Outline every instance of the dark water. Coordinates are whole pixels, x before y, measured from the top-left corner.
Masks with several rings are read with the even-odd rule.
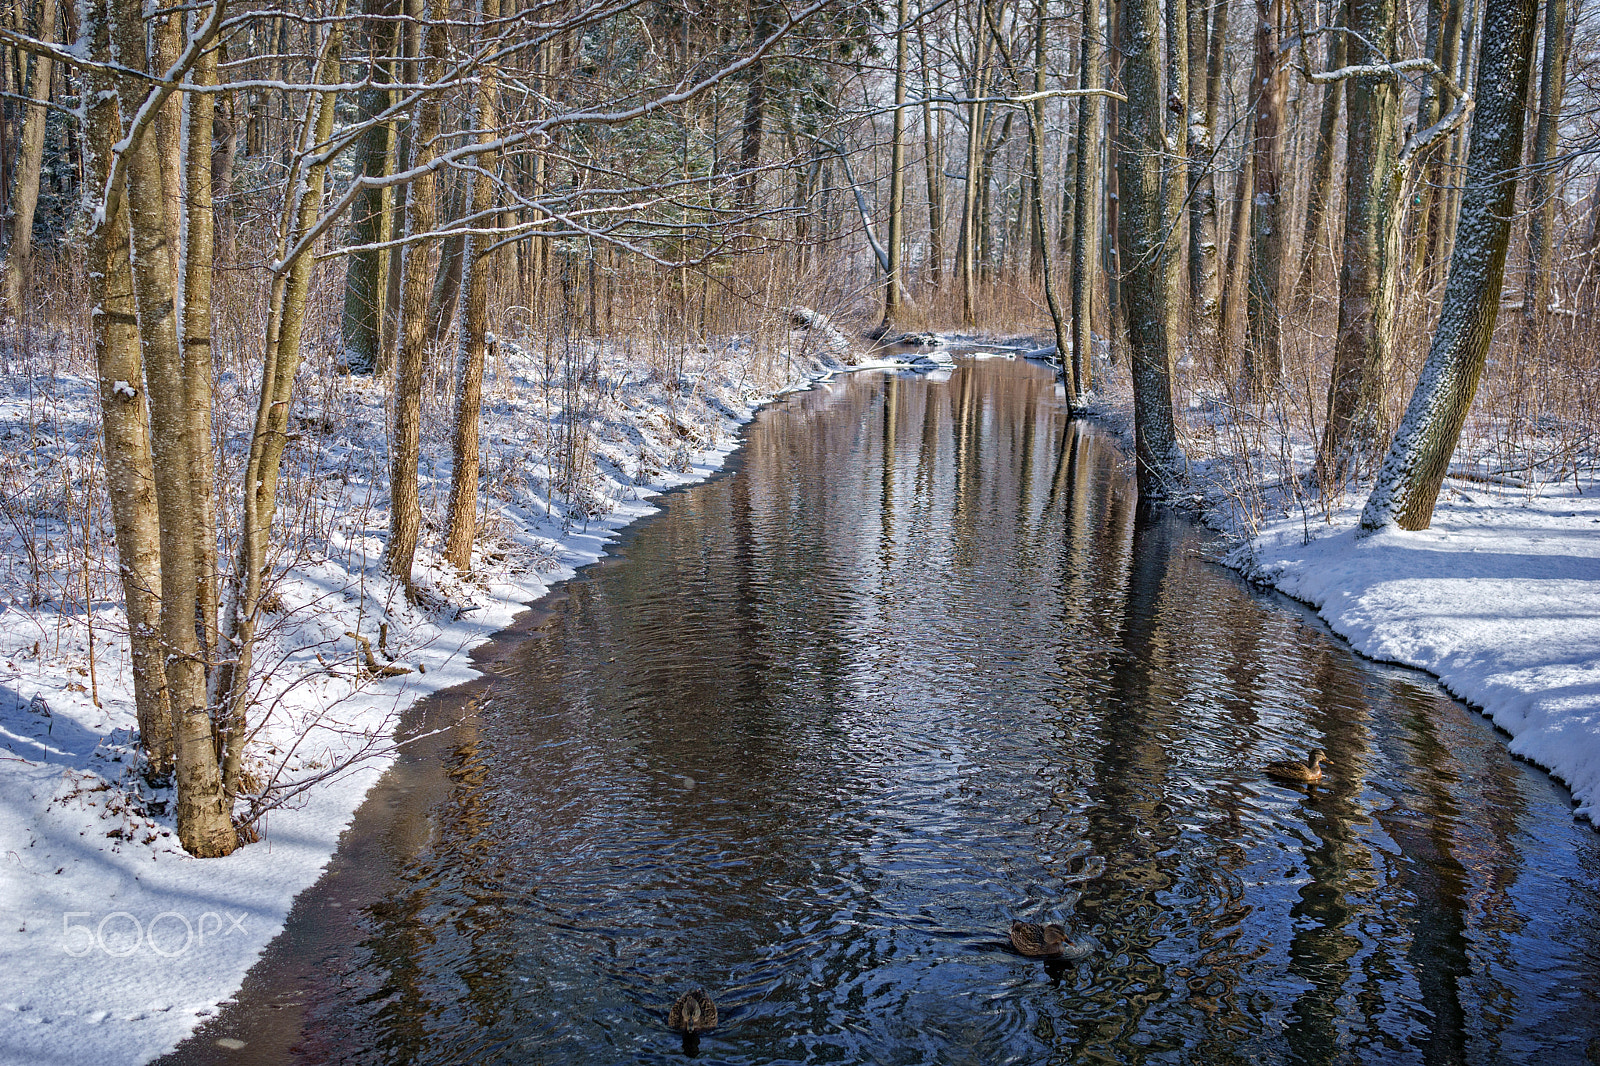
[[[724,1022],[698,1048],[703,1061],[749,1063],[1262,1062],[1389,1063],[1590,1062],[1600,1055],[1600,835],[1572,820],[1568,796],[1541,772],[1512,760],[1489,724],[1417,674],[1361,662],[1298,606],[1254,593],[1204,557],[1204,538],[1182,519],[1138,516],[1126,461],[1095,429],[1065,425],[1048,372],[1025,363],[964,363],[947,381],[864,374],[791,399],[757,419],[734,472],[676,495],[609,560],[576,579],[531,636],[506,651],[469,720],[442,742],[444,774],[420,755],[373,801],[328,880],[298,905],[275,971],[185,1051],[198,1058],[228,1031],[248,1038],[245,1052],[296,1061],[610,1063],[679,1060],[684,1051],[663,1020],[676,994],[701,985],[717,999]],[[1005,941],[1010,918],[1044,915],[1099,945],[1085,961],[1050,967],[1018,957]],[[1316,745],[1330,753],[1330,780],[1313,793],[1267,782],[1260,764]]]

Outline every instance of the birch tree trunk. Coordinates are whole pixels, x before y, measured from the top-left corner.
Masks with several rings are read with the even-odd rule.
[[[46,127],[47,109],[44,105],[50,98],[55,63],[48,56],[40,55],[32,58],[27,96],[35,103],[26,109],[13,176],[10,237],[0,289],[0,312],[8,311],[20,321],[24,315],[23,292],[31,276],[30,264],[33,226],[39,193]],[[55,39],[56,0],[42,0],[39,18],[39,33],[44,40]]]
[[[186,109],[184,185],[184,310],[182,334],[183,373],[190,458],[189,477],[194,489],[194,557],[198,630],[201,654],[209,681],[218,641],[218,552],[216,523],[215,468],[212,444],[213,377],[212,324],[213,263],[215,250],[212,187],[212,148],[216,95],[209,93],[188,93],[183,102]],[[217,84],[217,51],[208,48],[196,58],[190,79],[200,87]]]
[[[1188,122],[1190,94],[1187,23],[1188,5],[1186,0],[1163,0],[1166,33],[1164,153],[1162,158],[1163,220],[1164,247],[1161,260],[1166,301],[1167,328],[1174,363],[1185,338],[1184,285],[1187,263],[1184,251],[1189,187],[1187,156]]]
[[[479,238],[469,235],[463,257],[468,271],[460,346],[457,406],[453,440],[453,466],[448,508],[445,560],[460,570],[468,571],[477,530],[476,502],[479,477],[479,429],[485,357],[488,345],[488,276],[492,266],[491,253],[478,251]],[[497,70],[493,61],[482,64],[474,108],[480,143],[491,142],[498,134]],[[479,155],[472,188],[471,217],[478,226],[494,211],[495,184],[488,176],[494,172],[498,153],[486,152]],[[482,27],[499,22],[501,0],[479,0],[478,21]]]
[[[1189,157],[1191,192],[1189,204],[1190,241],[1189,246],[1190,288],[1193,318],[1203,333],[1215,333],[1219,327],[1221,302],[1214,154],[1216,146],[1216,129],[1230,0],[1215,0],[1208,34],[1206,17],[1207,0],[1189,0],[1190,81],[1189,130]]]
[[[196,493],[210,490],[209,478],[202,486],[193,484],[194,461],[183,356],[178,337],[176,274],[168,209],[159,116],[154,129],[134,137],[124,150],[126,195],[133,252],[133,279],[149,409],[154,481],[158,513],[161,566],[161,629],[175,749],[176,820],[179,839],[186,850],[202,858],[229,854],[239,843],[217,762],[203,659],[196,630],[198,599]],[[123,56],[142,55],[145,28],[137,10],[116,4],[113,16],[114,37]],[[124,99],[143,99],[144,84],[130,73],[118,87]]]
[[[92,194],[86,201],[89,225],[87,249],[91,318],[101,405],[107,483],[117,489],[108,493],[129,630],[135,706],[148,772],[159,779],[174,770],[174,743],[161,640],[161,600],[160,534],[142,357],[132,279],[126,202],[117,188],[100,200],[110,177],[114,147],[122,135],[117,79],[103,67],[88,71],[84,137],[84,181]],[[104,2],[84,5],[82,33],[94,60],[105,63],[111,55],[110,23]]]
[[[1363,535],[1395,525],[1411,531],[1428,528],[1441,485],[1472,402],[1494,331],[1504,279],[1524,137],[1524,104],[1529,83],[1538,0],[1487,0],[1485,12],[1461,217],[1438,326],[1418,384],[1362,514],[1360,529]]]

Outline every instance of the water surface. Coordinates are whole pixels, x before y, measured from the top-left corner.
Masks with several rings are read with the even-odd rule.
[[[697,1048],[704,1061],[739,1063],[1600,1062],[1600,836],[1573,820],[1567,793],[1507,754],[1502,736],[1422,675],[1361,661],[1296,604],[1256,593],[1207,558],[1203,534],[1181,519],[1139,513],[1126,459],[1099,430],[1066,422],[1049,372],[1024,362],[963,362],[947,379],[861,374],[788,400],[758,417],[731,472],[671,496],[665,512],[634,529],[615,557],[580,574],[528,634],[503,648],[468,720],[376,792],[326,881],[298,904],[288,932],[236,1007],[174,1058],[198,1062],[227,1031],[249,1038],[228,1061],[621,1063],[679,1060],[684,1050],[663,1022],[674,996],[701,985],[717,999],[724,1023]],[[1005,934],[1012,918],[1060,921],[1097,948],[1080,963],[1047,966],[1012,953]],[[1315,746],[1330,753],[1329,780],[1312,792],[1266,781],[1262,763]]]

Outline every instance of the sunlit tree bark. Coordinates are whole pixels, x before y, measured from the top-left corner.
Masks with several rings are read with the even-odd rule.
[[[394,427],[390,459],[390,530],[383,563],[386,570],[409,588],[421,524],[418,466],[420,448],[423,375],[428,344],[429,263],[426,243],[412,242],[406,247],[400,305],[400,335],[396,366]],[[410,169],[418,171],[408,190],[408,231],[413,235],[429,233],[435,226],[435,179],[432,169],[425,169],[436,152],[441,119],[439,101],[431,94],[419,100],[412,126]],[[436,72],[442,43],[436,29],[425,49],[429,74]],[[423,0],[407,0],[408,15],[423,17]]]
[[[986,0],[979,0],[974,18],[973,64],[969,87],[972,102],[968,106],[968,125],[961,236],[959,244],[959,281],[961,288],[962,322],[965,326],[976,325],[976,314],[979,226],[978,215],[980,207],[979,188],[983,166],[983,141],[987,109],[982,101],[987,92],[988,46],[988,9]]]
[[[218,643],[219,621],[218,557],[214,455],[212,445],[212,382],[215,371],[212,348],[212,297],[215,250],[212,187],[212,152],[216,95],[202,92],[185,94],[183,195],[184,247],[184,305],[182,331],[183,373],[195,525],[193,543],[200,650],[209,675]],[[199,86],[217,85],[217,51],[207,48],[196,58],[190,80]]]
[[[1189,126],[1189,157],[1191,192],[1189,204],[1189,265],[1192,314],[1202,333],[1213,333],[1218,327],[1220,312],[1220,279],[1214,153],[1229,5],[1229,0],[1189,0],[1190,82]],[[1208,8],[1211,13],[1209,25],[1204,15]]]
[[[237,846],[230,801],[222,786],[208,702],[205,666],[196,629],[199,575],[196,571],[197,492],[210,491],[210,483],[193,483],[193,454],[183,361],[178,334],[175,250],[167,209],[168,194],[162,159],[165,148],[153,128],[133,136],[123,151],[126,162],[125,190],[133,252],[133,281],[148,400],[161,559],[161,625],[169,705],[173,721],[178,835],[186,851],[201,857],[227,855]],[[121,55],[140,55],[144,42],[144,24],[137,11],[113,5],[113,36]],[[131,73],[123,77],[119,90],[124,99],[144,99],[145,83]]]
[[[170,776],[174,765],[174,741],[161,638],[160,533],[136,304],[134,299],[126,205],[119,188],[108,189],[115,145],[122,137],[118,79],[102,65],[84,75],[91,95],[86,100],[84,139],[85,181],[89,190],[87,252],[91,317],[101,406],[106,478],[118,491],[108,492],[130,638],[134,697],[141,742],[149,774],[156,777]],[[103,64],[112,56],[109,16],[103,1],[84,4],[82,33],[92,58]]]
[[[885,285],[882,327],[886,332],[894,326],[903,301],[904,210],[906,85],[908,52],[907,23],[909,12],[909,0],[899,0],[897,17],[896,54],[890,173],[890,201],[887,239],[888,265]]]
[[[1537,0],[1487,0],[1467,161],[1468,173],[1459,227],[1438,326],[1418,384],[1361,517],[1360,528],[1364,534],[1395,525],[1412,531],[1429,527],[1436,499],[1475,393],[1495,327],[1504,278],[1524,136],[1523,114],[1530,77],[1537,10]]]
[[[1301,248],[1301,264],[1294,290],[1294,302],[1303,307],[1311,296],[1321,258],[1322,235],[1333,191],[1334,167],[1339,119],[1342,109],[1344,80],[1340,78],[1324,86],[1308,190]],[[1331,69],[1344,67],[1347,51],[1347,36],[1341,32],[1329,33],[1328,62]]]
[[[467,269],[466,296],[460,341],[457,404],[453,441],[453,465],[447,517],[445,560],[460,570],[469,570],[477,530],[476,507],[479,476],[479,429],[485,358],[489,341],[488,280],[494,254],[484,249],[490,242],[469,234],[463,256]],[[481,143],[493,142],[498,133],[497,67],[491,60],[481,66],[473,114]],[[471,216],[475,226],[492,216],[497,192],[492,177],[499,155],[491,150],[479,155],[472,185]],[[479,0],[478,23],[485,28],[499,22],[501,0]]]

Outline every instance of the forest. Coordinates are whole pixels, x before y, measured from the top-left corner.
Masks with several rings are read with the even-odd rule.
[[[1243,498],[1273,481],[1317,507],[1370,487],[1362,527],[1424,529],[1469,419],[1496,477],[1570,478],[1595,455],[1600,212],[1592,29],[1570,0],[1348,1],[969,0],[718,4],[656,0],[369,0],[279,4],[13,3],[0,27],[5,83],[0,148],[7,365],[17,369],[47,351],[98,382],[99,453],[64,475],[57,536],[26,532],[40,467],[13,463],[7,517],[29,547],[36,603],[43,551],[80,558],[81,591],[124,604],[140,741],[150,774],[175,780],[178,835],[192,855],[224,855],[253,836],[235,804],[260,789],[246,752],[266,657],[259,650],[303,501],[284,473],[289,452],[337,412],[308,413],[306,396],[332,377],[371,380],[386,438],[390,505],[380,567],[413,604],[435,594],[412,583],[419,549],[467,574],[484,552],[484,485],[507,475],[480,464],[485,373],[531,351],[564,396],[546,429],[551,490],[577,500],[592,476],[582,405],[605,398],[598,352],[621,352],[676,389],[688,357],[736,335],[767,352],[818,312],[876,340],[938,329],[1047,336],[1069,406],[1087,412],[1120,387],[1132,406],[1141,495],[1184,495],[1190,453],[1227,452]],[[420,489],[430,445],[449,440],[448,485]],[[1310,443],[1315,460],[1290,472],[1289,440]]]

